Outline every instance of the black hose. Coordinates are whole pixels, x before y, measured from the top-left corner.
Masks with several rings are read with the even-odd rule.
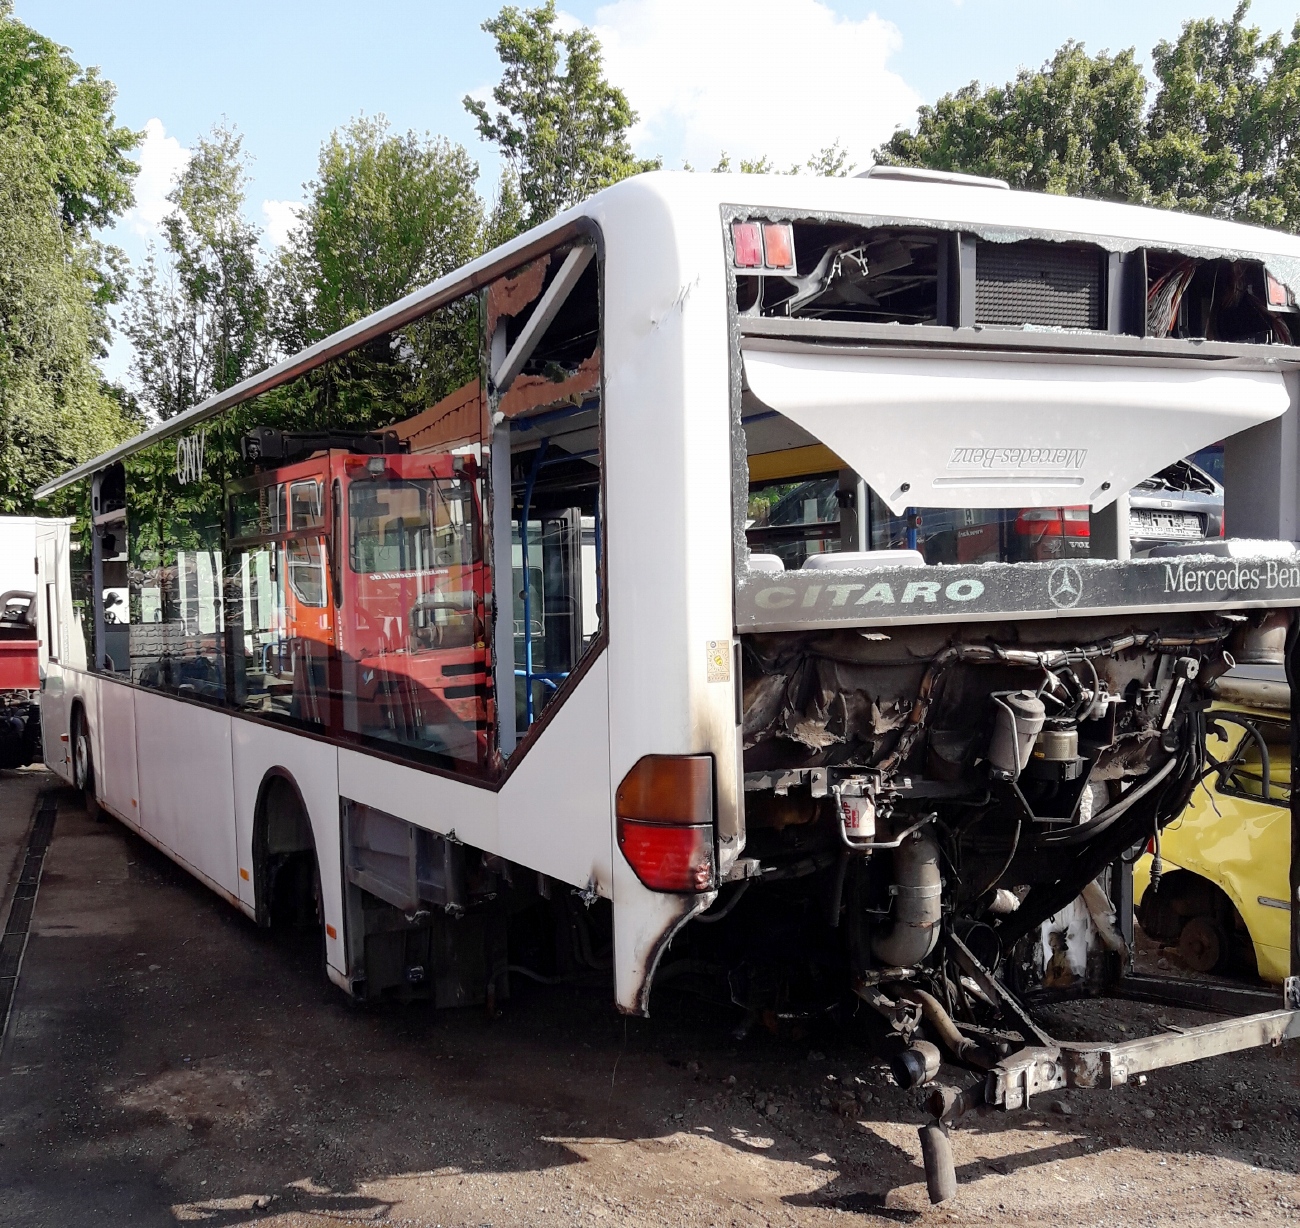
[[[1074,899],[1086,884],[1147,833],[1162,813],[1170,820],[1183,810],[1200,780],[1201,754],[1203,747],[1203,720],[1198,710],[1189,713],[1187,741],[1176,759],[1179,766],[1173,778],[1166,780],[1164,790],[1140,800],[1148,803],[1130,810],[1096,839],[1082,846],[1076,854],[1068,872],[1054,883],[1034,886],[1016,911],[998,922],[996,930],[1006,949]]]
[[[1271,801],[1271,759],[1265,740],[1256,725],[1244,717],[1225,711],[1216,711],[1213,715],[1214,720],[1220,720],[1239,725],[1249,737],[1253,739],[1260,753],[1261,760],[1262,801]],[[1227,783],[1227,778],[1233,766],[1240,762],[1241,744],[1225,764],[1216,764],[1219,770],[1219,787],[1223,788]]]
[[[991,890],[995,888],[1000,880],[1008,871],[1016,855],[1024,826],[1024,820],[1022,816],[1018,821],[1009,853],[1003,865],[983,889],[973,897],[977,900]]]
[[[1177,763],[1177,757],[1172,757],[1140,785],[1136,786],[1110,806],[1099,812],[1090,822],[1055,837],[1045,837],[1038,843],[1055,848],[1086,843],[1093,839],[1111,826],[1138,801],[1157,787],[1170,773]]]
[[[706,924],[715,923],[725,918],[735,907],[741,898],[746,892],[752,880],[745,879],[731,898],[721,910],[699,915],[694,918],[697,923]]]
[[[511,964],[505,969],[508,973],[520,975],[544,985],[561,985],[573,979],[573,978],[561,976],[546,976],[524,966]]]

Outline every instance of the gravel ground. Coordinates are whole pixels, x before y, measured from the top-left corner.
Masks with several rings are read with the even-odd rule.
[[[882,1069],[835,1031],[731,1041],[730,1018],[687,998],[660,997],[653,1020],[624,1020],[613,1011],[608,990],[518,985],[500,1017],[408,1007],[357,1010],[321,978],[313,954],[279,945],[117,824],[90,822],[75,799],[63,795],[9,1035],[0,1060],[0,1224],[387,1224],[483,1226],[609,1223],[688,1225],[1013,1222],[1019,1224],[1291,1223],[1300,1218],[1297,1141],[1300,1131],[1300,1045],[1236,1055],[1153,1075],[1143,1087],[1036,1098],[1027,1113],[976,1116],[954,1134],[960,1193],[940,1209],[927,1203],[915,1127],[925,1119],[917,1097],[893,1087]],[[1135,1004],[1087,1002],[1054,1008],[1048,1024],[1060,1035],[1121,1038],[1206,1020],[1191,1012]]]

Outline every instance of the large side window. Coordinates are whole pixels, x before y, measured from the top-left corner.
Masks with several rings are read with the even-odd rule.
[[[228,415],[234,472],[225,489],[229,556],[226,596],[234,702],[244,709],[457,768],[484,770],[494,749],[489,561],[484,546],[488,458],[481,370],[483,360],[481,295],[476,293],[439,307],[418,322],[374,340]]]
[[[601,365],[600,286],[594,246],[582,241],[556,250],[499,279],[488,288],[486,313],[489,360],[489,403],[493,413],[493,559],[497,604],[496,629],[497,689],[502,698],[501,749],[506,755],[558,698],[599,635],[603,623]]]
[[[491,774],[564,696],[599,639],[604,618],[603,566],[600,294],[595,245],[584,239],[558,247],[478,289],[174,438],[131,456],[103,550],[104,663],[142,685],[217,704],[472,775]]]

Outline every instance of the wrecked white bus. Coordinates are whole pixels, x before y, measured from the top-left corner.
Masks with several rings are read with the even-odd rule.
[[[320,922],[329,978],[354,997],[425,996],[440,1005],[501,1000],[514,970],[610,969],[619,1008],[645,1014],[656,978],[714,982],[746,1019],[839,1011],[873,1040],[905,1085],[931,1082],[942,1058],[976,1075],[965,1092],[939,1095],[922,1138],[932,1198],[953,1191],[946,1125],[977,1102],[1012,1110],[1048,1088],[1118,1085],[1138,1071],[1296,1035],[1300,1015],[1280,1009],[1130,1046],[1064,1044],[1043,1033],[1026,1006],[1045,995],[1113,989],[1128,968],[1125,858],[1178,814],[1203,773],[1205,706],[1232,659],[1285,658],[1300,588],[1296,549],[1300,239],[1235,224],[906,171],[842,180],[653,173],[622,183],[453,274],[65,475],[42,491],[75,502],[83,545],[54,636],[86,648],[47,663],[42,696],[48,765],[259,923]],[[1224,442],[1227,538],[1174,508],[1153,558],[1130,559],[1129,489],[1217,440]]]

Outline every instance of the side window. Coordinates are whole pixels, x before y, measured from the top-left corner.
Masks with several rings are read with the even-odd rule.
[[[476,292],[438,308],[396,332],[381,336],[230,414],[232,473],[227,489],[231,557],[227,566],[227,608],[231,618],[230,655],[236,705],[262,715],[312,726],[331,735],[471,773],[486,769],[494,747],[489,562],[485,552],[484,508],[488,505],[481,296]]]
[[[497,692],[502,697],[500,743],[505,755],[563,694],[565,684],[597,639],[603,626],[601,331],[599,268],[594,246],[581,241],[542,256],[488,286],[486,315],[489,359],[489,405],[493,412],[493,561],[498,601],[496,622]],[[511,577],[508,598],[502,580]],[[513,721],[507,697],[513,697]]]
[[[61,645],[58,596],[55,583],[45,583],[45,594],[47,634],[47,652],[49,660],[55,662],[59,662],[61,651]]]
[[[1213,710],[1208,716],[1206,752],[1215,769],[1215,789],[1221,794],[1284,807],[1290,805],[1290,725],[1284,721],[1259,718],[1227,710]]]
[[[126,677],[130,675],[129,638],[130,610],[128,531],[126,503],[126,478],[124,466],[118,463],[95,475],[92,485],[90,604],[96,668]]]
[[[285,551],[288,583],[298,603],[306,607],[322,608],[327,605],[327,593],[324,544],[320,538],[306,538],[289,541]]]
[[[125,613],[130,679],[139,685],[213,703],[226,700],[223,499],[221,472],[224,463],[220,427],[200,427],[194,432],[155,445],[132,456],[125,463],[126,512],[130,528],[126,572],[129,608]],[[106,641],[110,610],[105,593]]]

